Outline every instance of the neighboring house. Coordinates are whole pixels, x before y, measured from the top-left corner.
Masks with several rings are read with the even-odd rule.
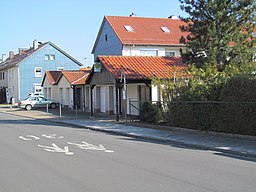
[[[135,110],[136,106],[132,110],[129,106],[129,100],[144,101],[160,101],[161,99],[158,87],[152,85],[152,79],[157,78],[163,79],[167,78],[178,77],[186,77],[187,65],[182,64],[182,59],[179,57],[135,56],[99,56],[96,64],[88,79],[87,84],[90,84],[91,90],[91,115],[95,112],[100,112],[117,115],[117,121],[119,118],[119,114],[123,114],[126,105],[127,114],[134,115],[138,115],[138,110]],[[124,91],[124,84],[127,84],[126,93]]]
[[[43,92],[45,97],[52,100],[58,100],[58,86],[57,82],[58,82],[62,75],[62,71],[46,71],[42,82]]]
[[[9,51],[9,56],[6,60],[4,54],[0,66],[0,83],[0,87],[6,87],[8,91],[10,97],[15,98],[16,102],[22,99],[26,98],[29,93],[42,91],[41,84],[45,71],[50,70],[75,70],[79,68],[82,64],[51,42],[41,43],[35,40],[34,40],[32,48],[25,48],[19,49],[19,53],[15,55],[13,51]]]
[[[73,109],[78,108],[76,109],[89,110],[89,85],[85,85],[86,82],[90,71],[92,69],[83,69],[81,70],[74,70],[52,71],[47,71],[44,76],[42,83],[43,90],[45,95],[49,98],[60,102],[62,106],[63,107]]]
[[[188,32],[182,32],[179,26],[186,25],[186,23],[177,18],[172,17],[168,18],[149,18],[132,16],[128,17],[122,16],[105,16],[103,20],[94,45],[92,50],[92,54],[94,54],[95,61],[99,55],[112,55],[135,56],[180,56],[180,49],[183,49],[185,52],[185,45],[180,43],[181,36],[187,36]]]

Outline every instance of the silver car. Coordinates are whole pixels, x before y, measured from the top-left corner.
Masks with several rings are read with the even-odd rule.
[[[50,100],[46,98],[42,97],[36,97],[32,96],[34,97],[30,97],[24,100],[19,102],[19,106],[22,108],[26,109],[27,110],[31,110],[32,108],[39,107],[46,107],[47,105],[51,108],[53,109],[57,107],[60,104],[56,101]]]

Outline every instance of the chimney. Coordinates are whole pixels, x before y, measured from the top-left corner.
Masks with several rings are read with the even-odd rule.
[[[131,13],[130,17],[136,17],[136,15],[137,14]]]
[[[6,54],[2,54],[2,58],[1,60],[3,63],[6,59]]]
[[[34,50],[38,49],[39,44],[37,40],[35,39],[33,42],[33,46]]]
[[[178,20],[180,18],[174,15],[172,15],[168,17],[169,19]]]
[[[21,55],[25,53],[25,49],[24,48],[20,48],[18,49],[19,51],[19,55]]]
[[[13,51],[9,51],[9,58],[10,60],[14,58],[14,52]]]

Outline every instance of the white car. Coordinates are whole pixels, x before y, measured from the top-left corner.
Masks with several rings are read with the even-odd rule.
[[[19,106],[22,108],[26,109],[27,110],[31,110],[32,108],[39,107],[46,107],[48,103],[48,106],[53,109],[57,107],[60,104],[56,101],[50,100],[43,97],[31,96],[33,97],[28,97],[28,98],[24,100],[19,102]]]
[[[33,93],[29,93],[28,96],[29,97],[37,97],[35,96],[40,97],[44,97],[43,93],[41,92],[37,92]]]

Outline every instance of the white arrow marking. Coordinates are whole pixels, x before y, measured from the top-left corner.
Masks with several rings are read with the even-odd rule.
[[[82,144],[72,143],[73,142],[68,142],[68,144],[77,146],[78,148],[88,150],[93,150],[104,151],[108,153],[111,153],[115,151],[109,150],[108,150],[102,145],[97,146],[92,144],[90,144],[86,142],[83,141]]]
[[[50,152],[54,152],[65,153],[67,155],[73,155],[74,153],[69,151],[68,145],[67,147],[66,145],[63,149],[59,147],[54,143],[52,143],[52,147],[50,146],[38,145],[38,147],[41,147],[45,149],[43,150]]]
[[[26,141],[33,140],[39,140],[40,138],[36,136],[32,135],[27,135],[25,136],[19,136],[19,138]],[[31,139],[32,138],[34,139]]]

